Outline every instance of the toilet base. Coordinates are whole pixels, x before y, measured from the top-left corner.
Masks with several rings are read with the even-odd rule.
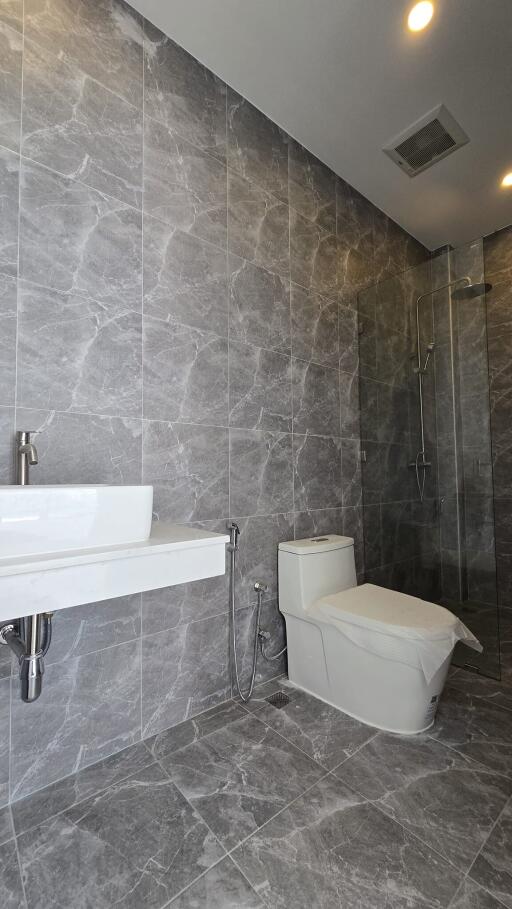
[[[288,674],[292,684],[361,722],[381,730],[403,735],[421,734],[432,727],[451,661],[451,653],[446,659],[430,681],[426,681],[422,671],[407,664],[383,657],[360,647],[332,626],[319,621],[312,621],[285,614],[288,650]]]

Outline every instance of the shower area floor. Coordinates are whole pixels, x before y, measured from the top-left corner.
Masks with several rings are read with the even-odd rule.
[[[392,909],[463,909],[498,909],[512,906],[512,684],[502,684],[455,669],[449,679],[433,731],[415,738],[387,734],[364,725],[290,686],[285,677],[259,687],[247,709],[233,700],[52,785],[0,811],[0,905],[6,909],[111,909],[159,909],[168,905],[176,909]],[[276,707],[266,699],[282,691]]]

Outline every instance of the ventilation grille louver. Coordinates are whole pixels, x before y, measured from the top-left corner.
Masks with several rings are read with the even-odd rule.
[[[383,150],[410,176],[415,176],[453,152],[468,142],[469,138],[446,108],[442,105],[426,115],[386,146]]]

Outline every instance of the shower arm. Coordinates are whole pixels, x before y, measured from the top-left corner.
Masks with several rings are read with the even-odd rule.
[[[471,279],[467,275],[446,284],[424,293],[417,298],[416,303],[416,319],[417,341],[417,352],[418,368],[421,369],[421,356],[420,331],[419,308],[419,304],[426,298],[444,290],[450,289],[458,284],[463,283],[467,286],[471,285]]]

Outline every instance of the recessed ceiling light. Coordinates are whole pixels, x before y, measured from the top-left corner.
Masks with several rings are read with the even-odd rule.
[[[512,187],[512,172],[506,174],[503,178],[501,182],[501,186],[504,188],[508,188]]]
[[[424,29],[430,22],[433,16],[434,10],[433,3],[428,0],[424,0],[415,4],[410,11],[408,17],[408,26],[410,30],[415,32]]]

